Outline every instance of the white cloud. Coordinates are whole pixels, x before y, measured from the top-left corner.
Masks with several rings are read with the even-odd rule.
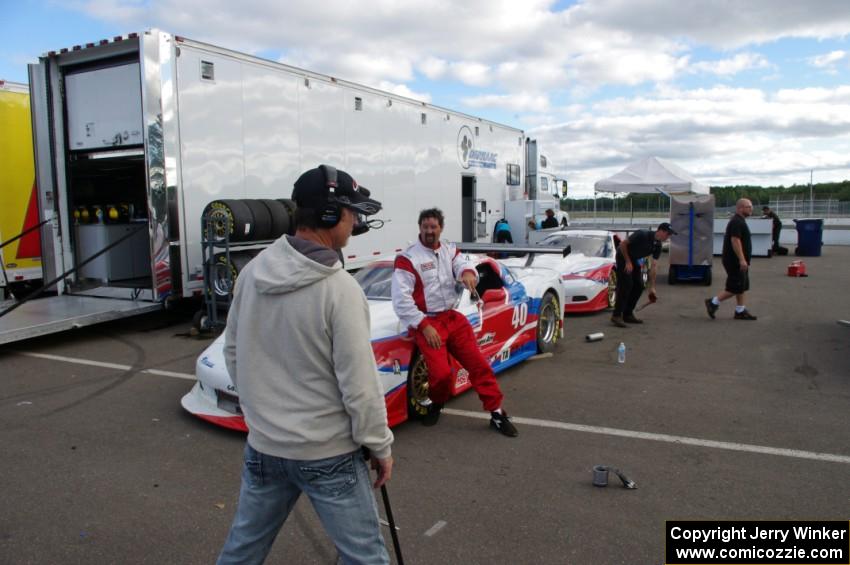
[[[690,66],[688,69],[694,72],[701,72],[723,76],[729,76],[737,74],[747,70],[754,69],[769,68],[770,64],[762,55],[755,53],[740,53],[731,58],[714,61],[701,61]]]
[[[814,38],[820,39],[846,37],[850,28],[850,11],[845,0],[820,0],[815,4],[790,0],[748,0],[744,2],[706,2],[702,0],[680,0],[673,2],[665,0],[595,0],[581,2],[568,11],[571,21],[576,24],[590,22],[603,28],[616,30],[627,29],[636,35],[678,37],[687,37],[694,42],[726,49],[738,48],[745,45],[766,43],[783,37]]]
[[[834,50],[834,51],[807,59],[807,61],[812,67],[823,69],[830,74],[838,74],[838,70],[834,67],[840,62],[850,60],[850,54],[842,50]]]
[[[401,84],[395,84],[387,81],[383,81],[377,84],[377,88],[401,96],[424,102],[431,103],[431,97],[430,93],[416,92],[413,91],[405,85]]]
[[[460,61],[449,65],[451,75],[464,84],[476,86],[486,86],[490,84],[493,78],[490,67],[483,64],[470,61]]]
[[[846,52],[842,50],[835,50],[828,53],[810,58],[809,61],[811,65],[819,68],[830,67],[847,56]]]
[[[550,106],[549,100],[545,94],[519,93],[520,94],[500,95],[484,95],[480,96],[463,98],[462,103],[473,108],[506,108],[512,111],[523,112],[537,112],[541,113],[549,110]]]
[[[690,48],[698,44],[731,47],[774,40],[780,37],[844,37],[850,27],[850,10],[846,10],[846,0],[821,0],[816,10],[804,2],[753,0],[743,3],[711,3],[700,0],[586,0],[559,11],[551,0],[510,1],[471,0],[461,3],[438,0],[424,4],[410,0],[375,0],[353,3],[343,0],[326,0],[320,7],[311,1],[295,0],[280,3],[269,0],[245,0],[235,3],[224,0],[76,0],[70,6],[99,19],[121,23],[122,29],[156,27],[244,51],[280,51],[288,54],[286,59],[324,73],[373,84],[378,81],[409,82],[414,69],[431,80],[453,79],[474,87],[496,86],[511,93],[527,89],[528,80],[518,85],[518,78],[535,79],[540,88],[595,88],[603,84],[629,85],[672,80],[687,68]],[[695,63],[691,69],[726,76],[767,65],[759,55],[744,53],[721,61]]]
[[[445,76],[448,69],[448,65],[446,61],[442,59],[434,57],[428,57],[418,65],[418,70],[428,78],[432,80],[439,80]]]
[[[812,88],[792,88],[805,79],[781,67],[784,61],[757,53],[757,46],[789,38],[847,38],[850,22],[847,0],[820,0],[815,4],[790,0],[748,0],[744,2],[706,2],[702,0],[581,0],[561,10],[553,0],[484,0],[416,2],[412,0],[327,0],[321,4],[300,0],[241,0],[77,0],[69,5],[97,19],[116,23],[120,32],[155,27],[240,51],[282,53],[282,60],[311,70],[370,85],[419,100],[437,99],[440,105],[456,108],[461,104],[500,116],[508,112],[545,141],[547,155],[568,173],[571,186],[578,187],[650,153],[669,158],[711,179],[752,178],[768,183],[817,164],[842,170],[842,155],[850,155],[850,85],[815,84]],[[839,42],[831,41],[823,54],[806,60],[812,67],[830,72],[850,58]],[[773,90],[735,87],[735,81],[744,77],[747,85],[775,83]],[[767,69],[777,72],[752,80],[753,72]],[[459,92],[459,98],[440,98],[440,92]],[[725,86],[715,86],[705,80],[722,81]]]
[[[813,168],[835,175],[850,174],[850,86],[813,89],[785,89],[775,93],[724,86],[706,89],[681,90],[667,87],[657,89],[653,95],[605,100],[586,108],[567,108],[571,115],[560,123],[533,129],[529,134],[540,139],[556,166],[566,173],[576,194],[592,193],[592,182],[616,172],[631,162],[648,155],[670,158],[709,184],[751,183],[756,184],[789,184],[788,180]]]

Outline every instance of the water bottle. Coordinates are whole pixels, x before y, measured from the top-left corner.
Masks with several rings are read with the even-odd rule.
[[[625,363],[626,350],[626,346],[622,341],[619,345],[617,350],[618,354],[618,363],[622,364]]]

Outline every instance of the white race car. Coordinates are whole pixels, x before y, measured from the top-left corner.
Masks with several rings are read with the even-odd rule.
[[[549,255],[536,255],[532,265],[551,268],[559,273],[565,297],[564,307],[566,312],[588,312],[602,310],[614,306],[616,298],[616,285],[615,256],[618,239],[615,233],[603,230],[566,230],[551,233],[537,245],[562,248],[570,245],[571,251],[567,256]],[[510,266],[515,266],[525,263],[525,258],[509,258],[500,261]]]
[[[468,290],[463,290],[456,308],[467,316],[475,331],[479,346],[497,373],[538,353],[551,351],[563,332],[563,295],[558,274],[550,269],[539,267],[508,267],[486,256],[469,256],[475,260],[480,279],[477,289],[480,300],[473,301]],[[412,417],[419,417],[427,411],[428,399],[427,368],[417,351],[414,341],[395,315],[391,302],[392,260],[373,262],[354,274],[368,298],[371,317],[371,340],[378,371],[376,377],[381,381],[385,395],[389,425],[394,426]],[[223,352],[224,338],[222,334],[201,354],[196,363],[197,383],[180,401],[187,411],[203,419],[228,428],[246,430],[239,403],[238,393],[226,369]],[[468,373],[455,363],[453,395],[459,394],[471,386]]]

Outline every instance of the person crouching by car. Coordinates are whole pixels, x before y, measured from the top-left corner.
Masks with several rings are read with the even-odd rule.
[[[614,310],[611,321],[615,326],[625,328],[629,324],[639,324],[643,321],[635,317],[634,310],[643,291],[644,287],[639,260],[650,255],[653,257],[648,276],[650,300],[654,302],[657,298],[655,283],[656,279],[657,263],[661,253],[661,244],[676,233],[668,222],[662,222],[655,231],[649,230],[637,230],[620,242],[616,254],[616,298]]]

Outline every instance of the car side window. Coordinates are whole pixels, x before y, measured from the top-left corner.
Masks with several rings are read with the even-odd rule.
[[[479,296],[483,295],[486,290],[502,288],[503,285],[501,279],[498,274],[493,271],[490,265],[486,264],[482,264],[477,266],[479,277],[479,281],[476,287]]]

